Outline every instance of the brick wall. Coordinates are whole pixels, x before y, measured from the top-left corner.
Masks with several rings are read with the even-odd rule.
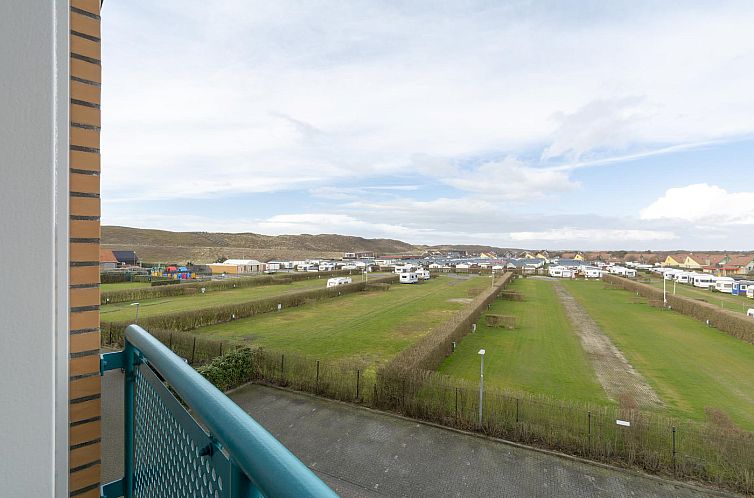
[[[69,495],[85,498],[99,497],[101,422],[100,417],[99,324],[100,164],[100,85],[101,81],[100,46],[100,0],[71,0],[70,27],[71,68],[70,97],[70,341],[69,469]]]

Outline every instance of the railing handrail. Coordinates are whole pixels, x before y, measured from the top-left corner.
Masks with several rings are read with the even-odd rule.
[[[266,496],[327,497],[338,496],[280,442],[229,398],[179,357],[138,325],[129,325],[126,330],[126,340],[141,352],[145,359],[158,370],[163,377],[207,427],[211,434],[229,453],[232,458],[255,486]]]

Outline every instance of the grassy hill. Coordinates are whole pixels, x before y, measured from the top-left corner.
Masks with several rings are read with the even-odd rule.
[[[235,258],[251,258],[263,261],[274,259],[297,259],[316,256],[338,258],[345,252],[354,251],[372,251],[378,254],[392,254],[415,253],[418,247],[401,241],[389,239],[367,239],[359,237],[330,234],[309,235],[311,234],[272,236],[250,233],[171,232],[171,231],[113,226],[103,226],[101,236],[102,247],[106,249],[134,250],[142,261],[159,262],[163,261],[205,263],[215,261],[218,257]]]

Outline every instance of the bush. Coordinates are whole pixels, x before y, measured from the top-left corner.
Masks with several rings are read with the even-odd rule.
[[[258,362],[259,350],[254,350],[248,347],[242,347],[216,358],[207,364],[198,368],[197,371],[206,378],[219,389],[225,391],[235,387],[239,386],[252,380],[258,378]]]

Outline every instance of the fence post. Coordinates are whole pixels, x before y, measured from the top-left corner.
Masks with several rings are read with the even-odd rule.
[[[284,377],[284,354],[281,354],[281,381],[283,381]]]
[[[673,473],[675,476],[676,472],[676,426],[672,426],[672,457]]]
[[[360,371],[358,368],[356,371],[356,398],[358,401],[359,397],[360,379]]]
[[[224,355],[223,354],[223,344],[221,341],[220,346],[220,356]]]
[[[588,444],[591,451],[592,428],[592,416],[591,411],[588,411]]]
[[[518,425],[519,421],[519,411],[520,399],[518,398],[516,398],[516,422]]]
[[[320,362],[318,359],[316,362],[316,372],[315,389],[318,394],[319,391],[319,386],[320,366]]]
[[[112,326],[110,326],[109,329],[109,345],[112,345]]]
[[[456,387],[455,390],[455,415],[456,425],[458,422],[458,387]]]
[[[405,384],[405,376],[402,380],[402,397],[401,408],[405,410],[405,397],[406,393]]]
[[[169,338],[169,349],[173,350],[172,349],[173,339],[173,334],[171,331]]]
[[[191,360],[190,364],[194,365],[195,359],[196,341],[196,336],[194,336],[193,341],[192,351]]]

